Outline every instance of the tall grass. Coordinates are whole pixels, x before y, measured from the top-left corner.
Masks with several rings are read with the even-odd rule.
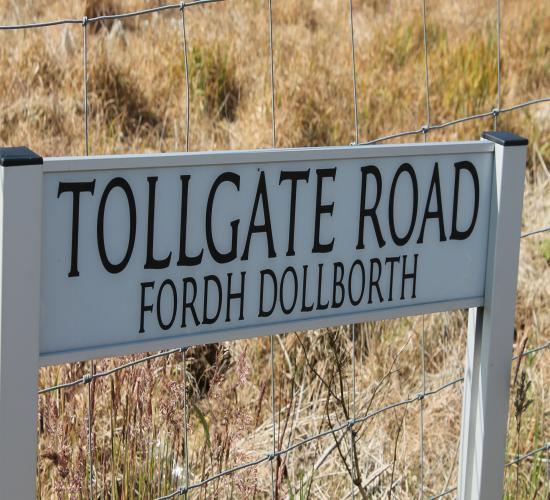
[[[264,455],[271,450],[269,340],[261,338],[189,350],[187,369],[188,387],[184,389],[181,353],[158,359],[92,382],[94,495],[98,498],[153,498],[185,484],[183,390],[187,390],[190,411],[189,438],[191,481],[195,482],[232,466]],[[89,33],[90,144],[93,154],[182,150],[185,146],[185,94],[180,20],[178,11],[96,25]],[[271,102],[266,1],[229,0],[224,3],[187,9],[191,100],[191,150],[257,148],[271,145]],[[354,141],[353,91],[347,0],[287,0],[273,2],[277,134],[279,146],[342,145]],[[83,153],[82,26],[0,33],[0,141],[6,145],[24,144],[44,155],[74,155]],[[389,132],[414,128],[425,122],[421,2],[358,0],[354,1],[360,140],[367,140]],[[432,120],[436,123],[496,106],[495,3],[488,0],[428,1],[428,39]],[[279,336],[276,342],[277,443],[281,448],[345,420],[350,411],[351,332],[345,327]],[[357,427],[354,483],[364,497],[417,498],[420,486],[419,407],[418,403],[382,414]],[[421,317],[361,325],[357,337],[357,414],[418,394],[420,390],[420,351]],[[38,487],[40,498],[88,498],[87,389],[79,387],[40,397]],[[550,93],[550,3],[543,0],[503,1],[502,38],[503,106]],[[349,436],[345,433],[312,442],[275,462],[277,494],[289,498],[344,498],[350,489]],[[525,357],[512,388],[507,460],[549,441],[550,352]],[[548,236],[542,235],[522,241],[516,328],[516,352],[550,339],[550,265]],[[425,401],[425,495],[433,495],[456,483],[462,385],[458,384]],[[529,164],[524,213],[524,228],[546,226],[550,220],[550,108],[542,105],[499,117],[499,127],[530,137]],[[426,317],[427,387],[434,387],[462,375],[467,316],[461,311]],[[28,1],[0,0],[2,23],[110,13],[158,4],[148,0]],[[271,497],[270,464],[220,479],[192,493],[193,498]],[[506,494],[511,498],[543,498],[548,495],[548,457],[538,456],[506,470]],[[92,369],[89,362],[41,369],[39,379],[41,387],[81,377]],[[474,139],[493,124],[491,118],[429,133],[429,140]],[[122,363],[121,359],[97,360],[96,371]]]

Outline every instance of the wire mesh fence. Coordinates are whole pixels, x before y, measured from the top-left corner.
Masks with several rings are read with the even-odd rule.
[[[310,435],[298,440],[290,446],[277,449],[273,452],[266,453],[258,458],[221,471],[196,482],[190,483],[181,487],[169,494],[158,498],[174,498],[204,487],[210,483],[244,470],[257,467],[263,464],[271,463],[278,458],[290,453],[297,449],[305,446],[314,441],[330,436],[337,436],[346,431],[353,432],[354,427],[392,410],[398,408],[421,403],[424,399],[436,396],[446,390],[463,383],[463,377],[458,377],[435,387],[426,389],[419,393],[358,415],[318,433]],[[123,370],[163,357],[168,357],[173,354],[186,352],[187,348],[169,350],[136,359],[130,362],[97,373],[87,373],[77,380],[40,389],[39,394],[46,394],[77,386],[89,386],[95,380],[111,376]],[[550,447],[550,442],[546,444],[523,454],[514,457],[505,464],[507,468],[517,465],[524,461],[548,452]],[[528,358],[550,349],[550,340],[542,344],[516,354],[512,359],[516,363],[524,358]],[[430,498],[439,498],[456,492],[455,486]],[[91,440],[92,428],[88,424],[88,436]],[[91,471],[89,477],[93,477]]]
[[[417,487],[421,497],[427,496],[425,484],[427,480],[425,434],[434,431],[426,428],[424,414],[426,402],[463,383],[463,377],[455,377],[433,384],[426,379],[425,318],[421,318],[418,334],[420,357],[418,361],[420,388],[417,392],[376,407],[374,396],[367,400],[357,395],[356,373],[357,347],[362,333],[355,324],[337,333],[351,337],[350,349],[345,358],[350,374],[344,386],[334,390],[335,379],[327,382],[305,355],[306,348],[298,336],[297,344],[304,352],[304,365],[315,374],[319,384],[327,390],[328,397],[340,404],[340,415],[333,409],[325,411],[329,426],[316,432],[308,432],[285,444],[283,429],[288,423],[283,416],[277,400],[277,385],[285,381],[278,380],[275,360],[278,337],[271,337],[269,343],[270,376],[269,385],[261,389],[271,398],[271,421],[266,431],[271,441],[270,449],[230,467],[218,467],[218,471],[191,473],[187,434],[192,411],[208,435],[208,426],[204,416],[197,407],[191,408],[188,396],[192,390],[188,376],[187,348],[173,349],[133,359],[129,362],[97,371],[93,362],[84,373],[68,381],[48,386],[38,390],[41,397],[59,397],[61,402],[67,397],[59,394],[70,389],[86,388],[87,421],[85,425],[86,453],[85,457],[87,492],[90,499],[99,495],[98,476],[106,472],[97,470],[94,440],[98,429],[94,429],[94,403],[96,382],[110,380],[111,390],[125,371],[141,366],[150,367],[153,362],[170,359],[178,366],[177,375],[181,378],[172,397],[183,407],[182,438],[184,449],[181,453],[181,464],[176,458],[177,466],[182,468],[178,476],[179,486],[160,498],[186,497],[193,492],[204,490],[212,483],[266,466],[270,471],[270,488],[266,495],[276,499],[281,496],[281,485],[288,456],[315,442],[331,437],[332,443],[326,450],[339,452],[348,482],[349,497],[366,496],[370,482],[377,478],[365,477],[357,449],[365,445],[360,434],[364,424],[382,416],[394,416],[396,409],[416,408],[418,412],[419,466]],[[424,68],[421,80],[425,93],[425,122],[416,128],[391,133],[361,141],[359,94],[357,79],[355,27],[354,23],[353,0],[349,0],[349,39],[352,74],[353,98],[354,144],[372,144],[405,137],[422,136],[426,141],[430,132],[450,128],[463,123],[492,117],[496,130],[500,116],[526,108],[550,103],[550,96],[542,96],[505,107],[501,106],[501,0],[495,2],[495,34],[496,44],[495,61],[497,88],[494,108],[439,123],[433,123],[430,94],[430,74],[429,69],[430,45],[429,14],[425,0],[421,1]],[[191,121],[190,116],[191,77],[189,70],[189,56],[186,15],[188,9],[211,3],[231,3],[232,0],[197,0],[157,6],[131,12],[0,26],[0,31],[40,29],[63,25],[82,25],[83,75],[82,89],[83,127],[86,156],[90,151],[89,114],[88,30],[90,26],[108,21],[147,17],[153,14],[171,12],[180,16],[185,88],[185,148],[189,150]],[[278,37],[274,29],[272,0],[265,0],[262,11],[268,21],[269,58],[267,70],[270,76],[271,147],[277,148],[277,87],[276,68],[278,62],[274,56],[274,38]],[[537,461],[541,467],[546,463],[546,483],[548,488],[550,441],[509,458],[505,467],[512,469],[527,461]],[[524,344],[514,357],[516,384],[520,365],[550,350],[550,339],[526,350]],[[449,474],[444,488],[432,498],[443,498],[457,493]],[[534,228],[522,235],[523,242],[550,231],[550,227]],[[374,390],[374,395],[387,379],[387,374],[382,374]],[[281,355],[294,371],[294,365],[285,350]],[[520,411],[528,402],[516,394]],[[387,495],[393,492],[393,470]],[[338,368],[343,361],[336,356]],[[403,426],[403,416],[397,438]],[[395,368],[391,363],[389,373]]]

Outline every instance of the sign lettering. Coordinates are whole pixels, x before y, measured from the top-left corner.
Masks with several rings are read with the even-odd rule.
[[[141,351],[152,341],[168,346],[217,341],[382,317],[480,305],[484,287],[493,156],[485,143],[455,143],[431,153],[430,146],[390,146],[370,148],[327,148],[324,157],[321,150],[240,153],[241,163],[232,155],[218,154],[140,157],[134,169],[128,156],[121,167],[114,158],[81,159],[77,169],[67,160],[53,160],[44,178],[43,197],[44,213],[41,356],[54,358],[61,351],[108,353],[133,343]]]

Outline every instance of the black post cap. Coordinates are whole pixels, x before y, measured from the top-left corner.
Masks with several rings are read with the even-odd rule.
[[[500,145],[505,146],[521,146],[528,145],[528,139],[512,133],[504,131],[487,131],[482,133],[481,137],[488,140]]]
[[[0,165],[5,167],[12,166],[35,165],[43,164],[43,158],[28,148],[23,146],[18,147],[8,147],[0,148]]]

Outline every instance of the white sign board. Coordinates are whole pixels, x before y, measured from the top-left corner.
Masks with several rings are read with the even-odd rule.
[[[240,338],[483,305],[494,145],[487,141],[474,142],[261,151],[45,159],[43,167],[40,356],[42,364]]]

